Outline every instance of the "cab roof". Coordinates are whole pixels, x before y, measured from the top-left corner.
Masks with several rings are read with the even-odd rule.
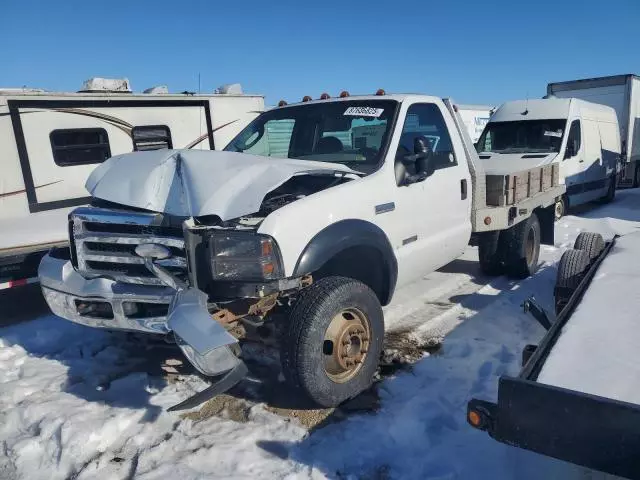
[[[442,99],[438,97],[419,94],[387,94],[383,95],[352,95],[345,97],[332,97],[322,100],[320,99],[303,102],[289,103],[280,107],[273,107],[276,108],[285,108],[293,106],[340,102],[357,101],[373,101],[390,100],[400,102],[411,100],[417,100],[431,102],[436,101],[441,101]]]
[[[500,106],[492,115],[490,121],[495,122],[522,120],[567,119],[572,109],[589,110],[607,116],[615,116],[615,111],[610,107],[574,98],[547,98],[545,99],[540,99],[520,100],[507,102]]]

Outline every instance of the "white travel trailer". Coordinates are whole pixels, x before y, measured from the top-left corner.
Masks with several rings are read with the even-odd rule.
[[[473,142],[477,142],[492,114],[495,110],[496,107],[484,105],[466,105],[458,105],[458,112]]]
[[[555,163],[559,165],[559,182],[566,184],[566,193],[556,205],[556,217],[564,215],[568,207],[599,199],[610,201],[615,197],[616,176],[621,150],[620,137],[616,112],[610,107],[573,98],[565,99],[550,98],[546,99],[513,101],[503,104],[492,116],[476,146],[485,169],[492,173],[499,173],[514,168],[523,169]]]
[[[165,148],[186,149],[221,149],[243,128],[264,109],[264,97],[256,95],[244,95],[238,84],[222,87],[214,94],[168,94],[166,87],[157,87],[141,93],[132,93],[128,80],[90,79],[78,93],[62,93],[28,89],[0,89],[0,241],[0,289],[27,283],[35,274],[40,257],[52,245],[67,242],[66,217],[73,207],[89,203],[89,198],[84,186],[88,176],[96,166],[111,156],[135,151]]]
[[[547,94],[560,98],[578,98],[591,102],[606,105],[614,109],[617,115],[621,137],[622,159],[622,169],[619,179],[621,184],[630,184],[634,187],[640,186],[640,77],[632,74],[586,79],[553,83],[547,85]]]

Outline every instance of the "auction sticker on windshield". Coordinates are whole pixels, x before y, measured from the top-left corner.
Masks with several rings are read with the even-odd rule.
[[[544,131],[544,136],[548,136],[560,138],[562,137],[562,130],[557,130],[559,131]]]
[[[380,108],[368,107],[364,106],[362,107],[349,107],[344,113],[345,116],[350,116],[369,117],[378,118],[383,113],[384,109]]]

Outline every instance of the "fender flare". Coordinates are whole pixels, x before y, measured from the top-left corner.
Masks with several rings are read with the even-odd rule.
[[[370,222],[357,219],[346,219],[334,223],[326,227],[315,235],[304,248],[298,259],[294,269],[293,276],[300,276],[312,273],[318,270],[336,255],[349,248],[366,246],[371,247],[378,251],[382,256],[384,272],[388,280],[388,291],[381,300],[382,305],[388,304],[393,295],[397,281],[398,269],[396,257],[388,238],[381,228]]]

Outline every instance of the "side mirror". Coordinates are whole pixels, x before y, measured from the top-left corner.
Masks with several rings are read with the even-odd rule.
[[[402,163],[406,166],[413,166],[415,170],[415,174],[411,175],[407,175],[403,183],[406,185],[423,181],[429,176],[434,173],[431,145],[428,139],[423,136],[419,136],[414,139],[414,154],[405,155],[402,159]]]

